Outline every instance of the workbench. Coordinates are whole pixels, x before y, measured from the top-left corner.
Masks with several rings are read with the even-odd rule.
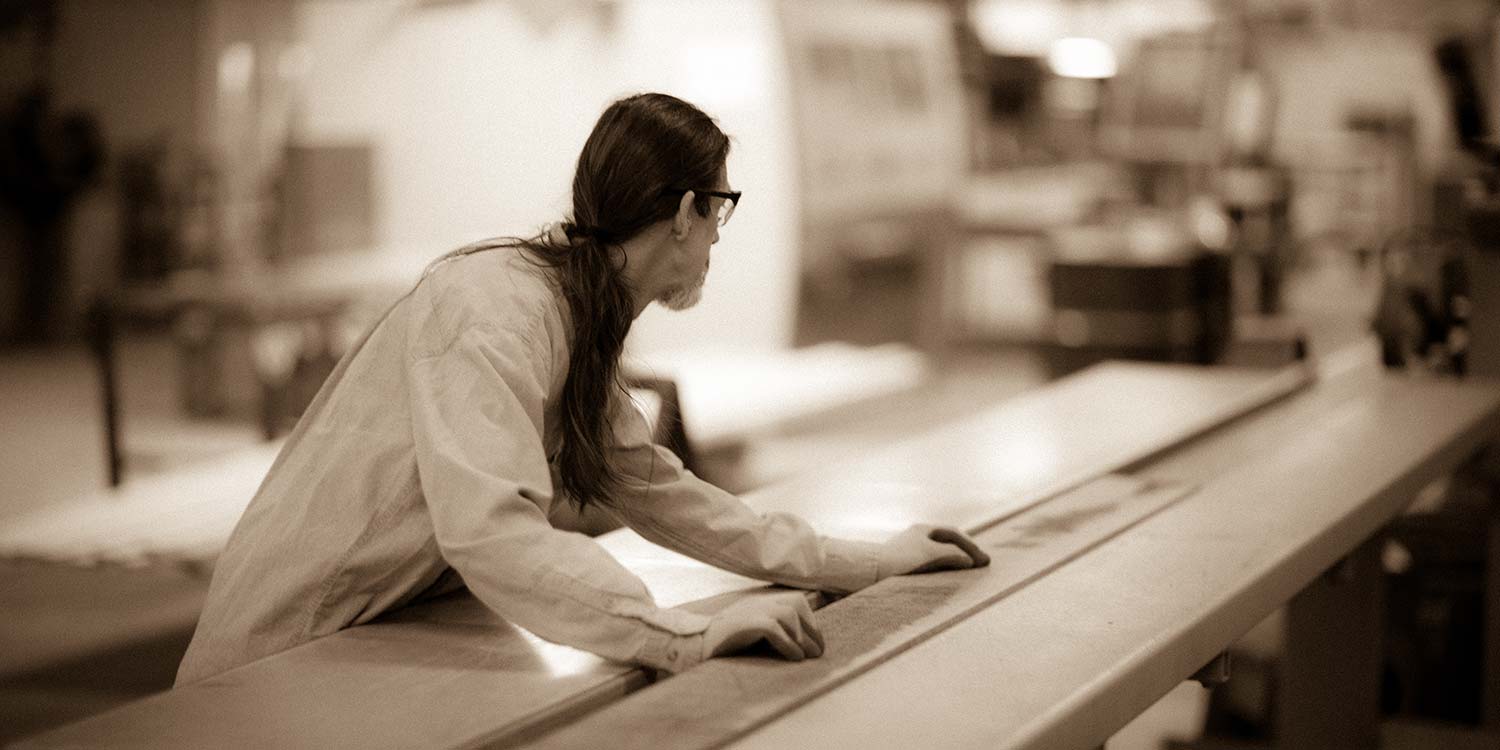
[[[512,747],[1095,747],[1180,682],[1192,676],[1268,614],[1289,602],[1288,667],[1282,689],[1301,709],[1280,712],[1279,735],[1285,747],[1374,746],[1379,641],[1366,638],[1379,622],[1377,535],[1423,487],[1473,453],[1500,428],[1500,389],[1493,384],[1417,380],[1346,361],[1269,371],[1116,363],[1101,365],[870,454],[744,496],[754,508],[797,511],[827,533],[877,540],[919,520],[970,529],[994,557],[989,568],[893,578],[836,601],[812,594],[828,646],[823,658],[791,664],[760,654],[713,660],[670,678],[543,641],[499,619],[465,592],[432,600],[191,685],[32,738],[19,747]],[[626,530],[600,537],[602,544],[644,579],[660,604],[711,611],[768,588],[657,548]]]

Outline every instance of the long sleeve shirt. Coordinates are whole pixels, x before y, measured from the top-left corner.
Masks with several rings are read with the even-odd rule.
[[[555,472],[548,460],[562,444],[555,410],[569,364],[568,310],[547,270],[511,247],[462,255],[439,264],[341,361],[303,416],[232,534],[218,561],[197,630],[179,669],[177,684],[193,682],[381,615],[425,595],[457,574],[474,595],[503,618],[547,639],[611,658],[678,672],[701,660],[708,617],[657,606],[643,583],[589,537],[561,528],[573,512],[555,491]],[[643,415],[618,398],[607,414],[614,438],[610,458],[626,477],[626,489],[607,511],[650,541],[735,573],[793,586],[848,593],[877,580],[875,545],[821,536],[795,515],[755,512],[733,496],[694,476],[667,450],[654,444]]]

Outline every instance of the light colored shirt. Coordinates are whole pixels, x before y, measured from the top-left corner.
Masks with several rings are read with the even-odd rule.
[[[562,444],[555,411],[569,364],[568,311],[547,271],[511,248],[496,248],[442,261],[339,363],[296,427],[232,534],[217,564],[196,633],[179,669],[177,684],[193,682],[376,617],[450,585],[456,573],[476,597],[503,618],[547,639],[611,658],[678,672],[701,660],[707,616],[657,607],[645,585],[588,536],[567,530],[573,504],[554,493],[555,473],[548,460]],[[611,408],[612,460],[627,478],[627,488],[608,512],[650,541],[735,573],[797,587],[849,592],[877,579],[875,545],[820,536],[802,520],[787,514],[754,512],[733,496],[694,476],[668,450],[653,444],[644,416],[619,397]]]

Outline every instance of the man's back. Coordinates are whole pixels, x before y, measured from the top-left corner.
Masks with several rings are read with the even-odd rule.
[[[191,682],[370,619],[413,600],[437,584],[443,587],[454,581],[439,550],[423,494],[411,424],[411,361],[440,351],[470,328],[528,330],[536,335],[500,338],[532,342],[533,350],[516,352],[514,359],[550,374],[547,403],[554,401],[567,363],[560,309],[544,272],[507,247],[445,260],[411,293],[402,298],[335,370],[300,421],[240,521],[218,563],[198,629],[178,673],[178,684]],[[536,432],[535,424],[515,424],[516,430]],[[543,435],[542,445],[555,446],[556,436]]]

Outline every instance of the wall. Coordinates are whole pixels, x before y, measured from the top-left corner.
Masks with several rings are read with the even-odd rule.
[[[113,178],[120,152],[155,141],[182,155],[192,150],[196,64],[195,31],[199,21],[198,0],[61,0],[50,73],[55,113],[82,111],[95,117],[105,142],[107,159],[98,186],[79,197],[69,232],[68,278],[64,302],[68,315],[61,323],[62,331],[77,330],[82,309],[94,292],[114,283],[118,243],[118,195]],[[14,294],[14,285],[0,281],[0,294]],[[0,335],[9,323],[0,319]],[[8,275],[9,263],[0,276]]]
[[[63,0],[54,65],[59,108],[63,109],[84,108],[99,113],[106,140],[117,150],[162,137],[178,148],[189,148],[194,117],[195,45],[199,0]]]
[[[1122,63],[1126,63],[1136,42],[1143,38],[1172,32],[1202,30],[1214,20],[1215,8],[1212,0],[1100,0],[1084,3],[1061,0],[973,0],[971,17],[985,46],[996,53],[1045,57],[1052,42],[1059,38],[1073,36],[1096,38],[1109,44]]]
[[[1277,102],[1273,151],[1277,161],[1292,168],[1295,185],[1291,208],[1294,228],[1302,239],[1330,232],[1350,235],[1352,242],[1369,245],[1380,242],[1393,228],[1426,221],[1431,183],[1455,152],[1456,143],[1447,96],[1434,62],[1429,41],[1424,35],[1409,32],[1331,28],[1293,32],[1267,41],[1262,58],[1274,82]],[[1411,118],[1410,150],[1405,152],[1387,142],[1356,137],[1347,125],[1350,115],[1373,113]]]
[[[1322,32],[1294,33],[1270,41],[1264,55],[1265,64],[1275,77],[1277,93],[1277,131],[1283,159],[1295,160],[1303,141],[1345,131],[1345,119],[1355,111],[1408,112],[1415,121],[1417,157],[1428,173],[1436,169],[1453,143],[1447,99],[1426,38],[1401,32],[1339,29]]]
[[[779,348],[791,342],[796,274],[797,182],[774,8],[767,0],[622,0],[618,2],[454,2],[423,5],[383,0],[357,3],[311,0],[298,10],[297,34],[307,53],[291,135],[300,144],[368,142],[375,153],[376,251],[397,268],[482,237],[526,233],[565,214],[575,157],[600,111],[617,96],[643,90],[664,90],[694,102],[716,117],[735,142],[729,165],[731,185],[745,192],[744,204],[715,247],[704,302],[685,314],[650,310],[637,322],[630,344],[637,354],[706,347]]]

